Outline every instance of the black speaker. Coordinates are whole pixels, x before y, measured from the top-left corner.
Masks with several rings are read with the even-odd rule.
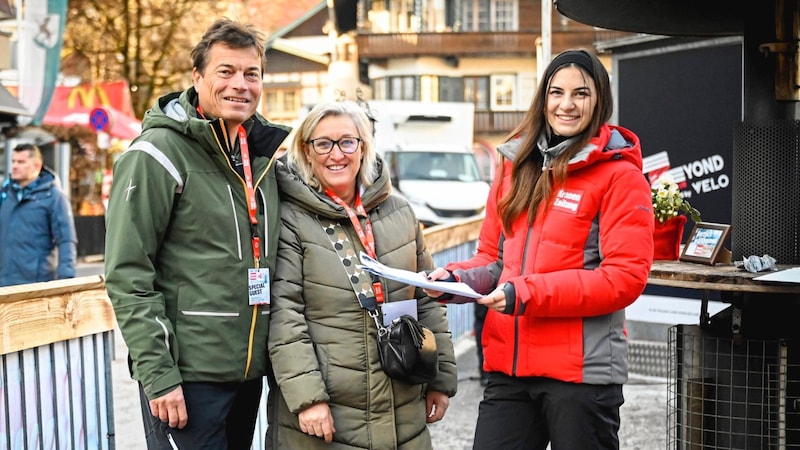
[[[767,254],[775,258],[779,264],[800,264],[800,249],[798,245],[798,232],[800,228],[800,121],[781,120],[765,124],[753,124],[746,121],[737,124],[734,133],[734,150],[732,212],[732,249],[734,261],[750,255],[760,256]]]

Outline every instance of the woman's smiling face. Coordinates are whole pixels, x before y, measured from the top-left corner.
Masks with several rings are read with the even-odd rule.
[[[337,143],[328,153],[320,155],[313,148],[310,142],[306,144],[306,155],[311,166],[314,174],[324,188],[328,188],[350,205],[355,200],[356,181],[361,165],[362,150],[360,144],[355,152],[348,154],[343,152]],[[326,138],[334,141],[338,141],[345,137],[359,138],[358,128],[349,116],[341,115],[330,115],[321,119],[310,136],[309,142],[321,138]]]
[[[590,124],[597,102],[596,87],[593,79],[575,66],[567,66],[557,71],[551,78],[547,93],[546,112],[547,122],[554,134],[565,137],[576,136],[585,130]]]

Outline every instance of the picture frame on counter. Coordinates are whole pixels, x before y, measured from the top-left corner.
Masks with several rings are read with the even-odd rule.
[[[724,247],[725,241],[729,235],[731,230],[731,225],[725,224],[706,222],[698,222],[695,225],[688,239],[683,247],[679,260],[684,261],[712,265],[722,262],[730,262],[731,258],[730,251]]]

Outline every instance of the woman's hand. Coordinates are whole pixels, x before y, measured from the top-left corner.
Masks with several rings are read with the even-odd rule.
[[[428,391],[426,394],[426,423],[432,423],[437,422],[443,418],[449,405],[449,397],[444,393],[436,391]]]
[[[443,268],[439,267],[430,272],[426,271],[419,273],[425,276],[431,281],[455,281],[454,277],[452,273]],[[422,288],[425,294],[432,298],[438,298],[442,296],[445,292],[430,289],[426,288]]]
[[[299,424],[301,429],[304,433],[324,439],[326,443],[331,443],[335,432],[334,423],[329,406],[327,402],[321,402],[312,405],[302,411],[298,414]]]
[[[477,299],[477,303],[484,305],[498,312],[503,313],[506,307],[506,296],[502,284],[492,292],[484,297]]]

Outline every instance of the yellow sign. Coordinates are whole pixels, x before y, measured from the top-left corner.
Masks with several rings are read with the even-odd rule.
[[[77,86],[72,89],[69,94],[67,104],[69,109],[74,109],[78,100],[84,108],[93,108],[96,106],[111,106],[108,97],[108,96],[104,89],[97,85],[92,85],[87,87],[83,86]],[[95,103],[96,98],[99,102],[99,105]]]

